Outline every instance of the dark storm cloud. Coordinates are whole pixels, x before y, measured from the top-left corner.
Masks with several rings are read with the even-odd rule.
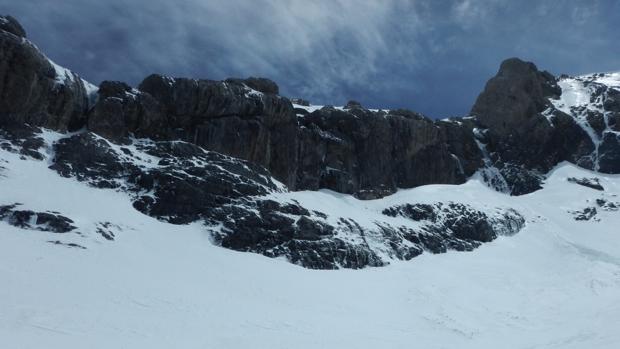
[[[620,70],[620,46],[617,39],[620,20],[620,1],[554,1],[468,0],[453,1],[267,0],[187,0],[183,1],[145,0],[126,1],[120,0],[0,0],[0,11],[16,16],[26,28],[30,36],[51,58],[94,82],[108,79],[125,80],[135,85],[150,73],[218,79],[256,75],[270,77],[279,83],[282,93],[291,96],[302,96],[320,104],[341,104],[351,97],[373,107],[408,107],[436,117],[466,113],[488,78],[495,73],[501,59],[513,56],[523,57],[554,73],[581,73],[593,71]]]

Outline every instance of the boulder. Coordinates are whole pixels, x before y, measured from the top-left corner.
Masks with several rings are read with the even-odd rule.
[[[573,183],[586,187],[597,190],[602,191],[604,191],[604,188],[600,183],[599,179],[595,177],[593,178],[581,178],[569,177],[566,181]]]
[[[17,204],[10,205],[4,205],[0,206],[0,220],[6,220],[7,223],[13,226],[24,229],[36,230],[61,234],[71,232],[77,229],[74,225],[74,221],[56,212],[37,212],[29,210],[23,210],[17,209],[21,204]]]

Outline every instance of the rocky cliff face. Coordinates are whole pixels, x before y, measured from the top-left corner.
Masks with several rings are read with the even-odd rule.
[[[250,162],[223,155],[183,141],[155,141],[147,139],[133,139],[119,145],[91,132],[63,134],[32,128],[24,131],[17,137],[11,138],[0,132],[0,148],[5,152],[21,154],[21,161],[46,161],[57,175],[79,181],[102,190],[114,190],[125,194],[137,211],[171,224],[185,224],[200,222],[215,244],[238,251],[259,253],[269,257],[283,257],[304,267],[317,269],[358,268],[387,265],[393,260],[409,260],[424,252],[443,253],[450,250],[470,251],[502,235],[514,235],[526,224],[523,215],[508,207],[464,204],[457,201],[420,203],[411,198],[406,204],[390,201],[376,203],[377,210],[366,210],[370,218],[336,210],[309,209],[299,202],[282,184],[275,181],[267,170]],[[0,201],[0,221],[25,229],[45,231],[57,234],[80,233],[72,219],[53,211],[37,212],[20,208],[18,203]],[[122,229],[109,222],[100,222],[95,233],[112,242],[116,234],[122,233]],[[329,194],[322,194],[314,201],[326,199]],[[0,163],[8,164],[0,156]],[[61,246],[67,245],[56,238]]]
[[[0,73],[2,77],[0,106],[1,122],[5,126],[26,124],[64,131],[85,128],[116,143],[126,142],[131,137],[184,141],[263,166],[278,180],[292,190],[313,190],[325,188],[367,199],[377,198],[393,193],[396,189],[436,183],[460,184],[477,171],[492,166],[500,177],[493,180],[503,183],[511,194],[518,195],[539,189],[545,173],[561,161],[569,161],[584,167],[612,173],[620,171],[618,156],[620,146],[617,138],[620,92],[594,80],[558,80],[547,72],[540,72],[535,65],[515,58],[504,61],[495,77],[490,80],[473,107],[470,118],[434,121],[414,112],[404,110],[372,111],[355,102],[342,109],[327,107],[310,112],[300,104],[294,107],[290,100],[279,95],[278,86],[270,80],[255,78],[220,81],[200,80],[150,75],[135,89],[121,82],[104,81],[97,90],[73,73],[52,63],[28,40],[22,27],[11,17],[3,17],[0,29]],[[561,101],[562,90],[581,83],[591,97],[591,106],[564,106]]]
[[[246,80],[230,79],[226,81],[216,81],[185,79],[174,79],[152,74],[139,85],[140,90],[154,97],[167,117],[163,130],[169,139],[182,139],[212,150],[257,163],[269,169],[276,178],[291,188],[296,188],[297,149],[297,122],[292,105],[289,100],[278,95],[278,86],[266,79],[251,78]]]
[[[0,149],[43,161],[46,143],[40,128],[61,132],[78,131],[47,145],[54,154],[49,166],[59,174],[99,187],[128,192],[136,210],[176,225],[202,221],[217,244],[231,249],[256,252],[273,257],[283,256],[294,262],[312,268],[355,268],[384,265],[389,258],[410,259],[425,251],[440,253],[449,249],[470,250],[501,235],[516,233],[525,222],[519,213],[507,208],[479,209],[455,202],[425,204],[413,203],[381,208],[382,213],[373,223],[363,224],[351,218],[332,219],[330,213],[307,209],[298,202],[274,200],[274,195],[291,191],[328,189],[364,200],[381,198],[395,193],[398,188],[411,188],[428,184],[460,184],[477,173],[493,187],[517,196],[539,189],[546,173],[561,161],[570,161],[584,167],[612,173],[620,173],[620,102],[618,88],[604,84],[605,75],[589,79],[557,79],[534,65],[514,58],[503,62],[496,77],[490,80],[468,117],[437,121],[408,110],[370,110],[353,101],[342,108],[329,107],[315,108],[305,101],[280,97],[278,86],[268,79],[256,78],[215,81],[149,75],[136,89],[122,82],[104,81],[97,89],[69,71],[52,63],[26,37],[25,31],[12,17],[0,17]],[[567,91],[575,86],[588,100],[578,103],[567,97]]]
[[[89,104],[88,86],[77,75],[54,64],[41,53],[36,46],[26,39],[25,30],[11,17],[0,17],[0,82],[0,124],[6,126],[20,126],[26,123],[32,125],[42,126],[63,131],[80,128],[85,122]]]
[[[506,179],[511,193],[517,195],[526,193],[539,189],[543,174],[547,172],[560,161],[569,161],[584,166],[591,166],[587,157],[595,148],[589,136],[575,121],[572,117],[553,107],[552,100],[560,98],[562,91],[555,78],[547,72],[542,72],[532,63],[522,61],[513,57],[503,62],[496,76],[490,80],[472,108],[471,113],[479,123],[479,127],[485,130],[484,140],[493,164]]]
[[[425,184],[440,183],[454,184],[463,182],[476,171],[471,164],[480,162],[481,156],[479,149],[470,145],[475,144],[473,133],[460,124],[455,123],[435,122],[419,114],[405,110],[383,111],[371,111],[358,107],[345,110],[324,108],[300,117],[299,125],[300,143],[300,167],[298,171],[298,181],[301,188],[315,190],[321,188],[328,188],[339,192],[353,194],[360,198],[375,198],[391,194],[398,188],[409,188]],[[459,140],[451,144],[450,136],[453,136]],[[456,143],[466,145],[461,149],[457,149]]]
[[[293,190],[313,190],[325,188],[370,199],[384,196],[394,192],[399,187],[410,187],[433,183],[463,183],[481,163],[481,154],[475,146],[472,130],[457,123],[435,122],[419,114],[408,111],[370,111],[354,103],[349,110],[326,108],[299,117],[289,99],[278,95],[278,86],[269,80],[256,78],[215,81],[165,77],[158,75],[149,76],[135,89],[121,82],[104,81],[96,92],[75,74],[53,64],[27,40],[7,31],[2,32],[2,73],[6,76],[2,84],[2,123],[19,125],[26,123],[61,131],[74,130],[84,127],[116,143],[126,142],[129,136],[166,140],[183,140],[217,152],[247,160],[267,168],[274,177]]]
[[[392,193],[399,187],[411,187],[432,183],[461,183],[474,172],[481,155],[474,145],[473,132],[456,124],[437,123],[414,112],[404,111],[381,112],[367,110],[358,105],[348,109],[323,108],[312,113],[297,114],[289,100],[277,94],[277,85],[266,79],[249,78],[245,80],[233,79],[218,81],[183,79],[154,75],[147,77],[135,91],[122,83],[104,82],[99,92],[99,100],[90,114],[88,128],[94,132],[119,142],[129,135],[159,139],[180,139],[214,151],[247,160],[266,167],[273,176],[293,190],[313,190],[324,188],[355,195],[361,198],[376,198]],[[469,144],[470,148],[451,151],[449,144]]]

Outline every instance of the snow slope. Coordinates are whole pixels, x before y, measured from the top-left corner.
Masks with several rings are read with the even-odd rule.
[[[596,174],[565,163],[551,173],[543,190],[516,198],[495,192],[476,179],[459,186],[433,185],[403,191],[379,201],[362,201],[329,191],[274,194],[281,200],[297,200],[308,207],[368,220],[384,200],[394,203],[456,200],[474,205],[511,206],[526,216],[528,224],[518,235],[500,238],[470,253],[449,252],[441,255],[424,254],[408,262],[395,262],[386,267],[358,270],[316,271],[253,254],[236,252],[214,246],[200,224],[179,226],[164,223],[136,212],[125,193],[92,188],[71,179],[60,177],[42,161],[20,159],[19,155],[0,150],[0,205],[19,202],[25,208],[37,211],[54,210],[74,220],[82,235],[63,235],[17,228],[0,221],[0,337],[5,348],[457,348],[620,348],[620,216],[620,212],[600,210],[591,221],[575,221],[571,212],[595,205],[596,198],[620,202],[620,176]],[[566,181],[568,177],[597,177],[606,190],[601,192]],[[95,232],[99,222],[109,222],[118,227],[115,241],[109,242]],[[87,247],[82,249],[48,243],[60,239]]]

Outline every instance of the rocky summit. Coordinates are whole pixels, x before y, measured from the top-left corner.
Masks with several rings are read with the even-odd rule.
[[[117,81],[104,81],[97,87],[48,59],[27,37],[24,29],[12,16],[0,17],[0,149],[28,161],[44,162],[54,175],[73,179],[95,188],[123,193],[136,211],[172,225],[200,224],[213,243],[226,248],[283,258],[305,267],[319,269],[356,268],[387,265],[391,260],[408,260],[424,252],[469,251],[502,235],[514,235],[526,225],[523,213],[511,208],[459,202],[459,196],[444,202],[429,202],[420,196],[394,202],[389,199],[401,190],[434,184],[457,185],[476,177],[494,190],[517,196],[540,190],[549,172],[564,160],[586,169],[612,174],[620,173],[620,75],[608,74],[559,78],[515,57],[504,61],[476,100],[469,115],[436,121],[410,110],[372,110],[353,100],[343,107],[315,106],[305,99],[281,97],[277,83],[264,78],[230,79],[219,81],[149,75],[136,87]],[[13,226],[62,234],[84,233],[78,219],[50,210],[37,211],[23,208],[21,203],[0,200],[0,218]],[[340,197],[340,201],[371,202],[377,207],[372,219],[311,207],[290,195],[319,191]],[[110,242],[123,229],[112,222],[98,222],[94,231]],[[55,238],[54,245],[70,244]]]

